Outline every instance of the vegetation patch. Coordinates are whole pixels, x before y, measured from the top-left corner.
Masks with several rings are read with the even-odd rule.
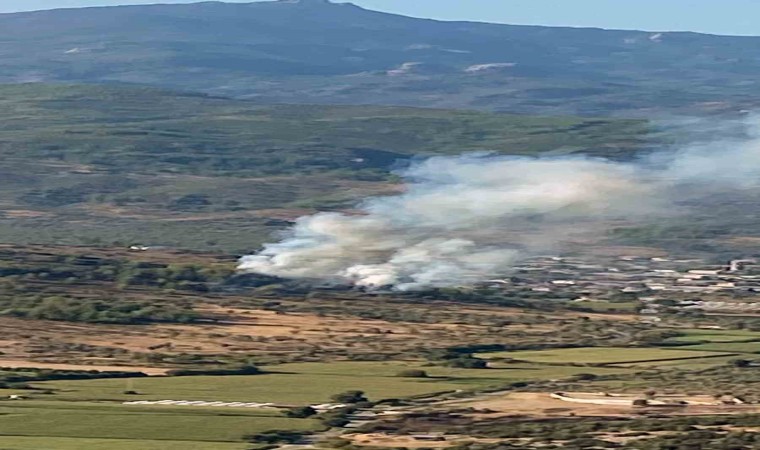
[[[45,449],[68,450],[80,450],[84,449],[93,450],[248,450],[251,445],[240,443],[214,442],[205,442],[182,440],[151,440],[138,438],[130,439],[103,439],[83,437],[79,438],[53,437],[5,436],[0,436],[0,446],[5,449],[12,450],[36,450]]]
[[[538,117],[480,112],[373,106],[263,105],[245,101],[137,87],[23,84],[0,86],[0,119],[5,125],[0,150],[3,166],[0,170],[0,201],[6,206],[0,214],[0,232],[4,242],[23,243],[110,244],[141,244],[242,252],[259,245],[298,216],[315,210],[349,209],[365,197],[398,192],[398,179],[392,172],[415,157],[485,151],[513,155],[535,155],[560,148],[563,154],[589,151],[625,159],[645,145],[646,121],[573,117]]]
[[[760,333],[754,331],[736,330],[704,330],[696,329],[681,332],[681,335],[669,339],[674,342],[693,343],[714,343],[743,342],[753,340],[760,340]]]
[[[588,368],[518,365],[505,369],[462,369],[439,367],[426,367],[421,364],[394,362],[381,363],[363,362],[335,362],[292,364],[266,367],[266,372],[256,376],[234,376],[154,377],[130,381],[133,390],[140,392],[140,399],[149,400],[182,399],[193,400],[265,402],[296,406],[329,401],[331,396],[350,389],[363,391],[371,401],[423,395],[439,392],[502,386],[521,381],[571,377],[581,373],[588,372]],[[34,384],[40,388],[53,390],[56,398],[70,400],[135,400],[123,394],[125,381],[94,380],[87,382],[64,381]],[[404,378],[396,376],[401,370],[413,370],[423,370],[428,374],[428,378]],[[592,372],[602,374],[619,373],[627,369],[597,369]]]
[[[573,364],[614,364],[685,359],[721,356],[709,351],[694,352],[690,350],[680,350],[653,348],[618,348],[591,347],[587,348],[574,348],[532,351],[501,352],[480,354],[480,356],[487,359],[508,358],[516,360],[540,363]],[[723,355],[730,355],[728,351]]]
[[[310,431],[318,429],[318,422],[307,419],[294,419],[264,415],[253,415],[249,413],[223,412],[215,410],[195,411],[136,408],[125,409],[119,405],[91,405],[69,407],[62,405],[53,408],[49,405],[21,404],[24,402],[6,402],[0,404],[0,435],[58,438],[90,438],[128,440],[152,440],[218,442],[243,442],[244,435],[276,429],[286,429],[298,431]]]
[[[738,342],[716,343],[703,344],[685,347],[681,347],[685,350],[693,350],[703,352],[703,351],[722,352],[743,353],[760,354],[760,341],[755,342]]]

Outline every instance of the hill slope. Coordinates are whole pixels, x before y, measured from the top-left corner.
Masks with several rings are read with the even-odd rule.
[[[604,114],[621,112],[631,114],[648,109],[674,111],[719,110],[752,107],[760,98],[755,75],[760,67],[760,38],[711,36],[691,33],[668,33],[518,26],[424,20],[370,11],[351,4],[335,4],[320,0],[303,0],[237,4],[212,2],[184,5],[160,5],[74,9],[0,15],[0,50],[3,54],[0,81],[121,82],[147,84],[254,98],[267,102],[410,105],[414,106],[461,107],[520,112]]]
[[[455,154],[471,151],[492,151],[510,154],[533,154],[549,151],[568,153],[581,151],[614,156],[627,155],[644,145],[645,122],[633,120],[604,120],[567,117],[542,118],[475,112],[365,106],[268,106],[242,101],[150,89],[95,86],[49,86],[33,84],[0,87],[0,241],[78,243],[98,239],[108,242],[117,240],[199,248],[241,249],[256,244],[290,220],[315,208],[349,208],[358,198],[397,191],[390,172],[398,162],[418,155]]]

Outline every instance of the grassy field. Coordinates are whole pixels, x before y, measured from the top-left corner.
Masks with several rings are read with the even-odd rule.
[[[684,331],[684,335],[671,339],[675,342],[693,343],[701,343],[705,342],[714,343],[741,342],[756,339],[760,339],[760,333],[751,331],[739,330],[705,330],[696,329]]]
[[[271,430],[314,430],[318,428],[318,422],[306,419],[288,419],[269,412],[244,410],[229,410],[155,407],[127,407],[116,404],[87,404],[67,402],[48,402],[19,401],[0,403],[0,435],[48,438],[84,438],[127,440],[214,442],[215,443],[240,442],[244,435]]]
[[[721,352],[728,352],[756,354],[760,352],[760,342],[720,342],[716,343],[703,344],[685,347],[684,349],[700,351]]]
[[[32,399],[0,402],[0,449],[21,450],[41,448],[110,450],[193,449],[239,449],[242,436],[270,430],[311,431],[319,428],[318,422],[307,419],[287,419],[277,410],[122,405],[123,400],[203,400],[272,402],[287,405],[304,405],[327,401],[331,395],[348,390],[363,390],[371,400],[405,397],[447,391],[501,386],[516,381],[566,378],[580,373],[611,374],[629,372],[627,368],[591,368],[526,364],[514,364],[492,369],[461,369],[432,366],[417,362],[336,362],[332,363],[297,363],[268,367],[273,373],[255,376],[214,376],[58,381],[34,383],[37,388],[49,390],[47,394],[26,393]],[[396,375],[405,369],[422,369],[428,373],[429,378],[403,378]],[[140,395],[124,395],[126,388],[137,390]]]
[[[570,363],[593,364],[616,364],[640,362],[677,360],[681,359],[720,356],[711,351],[678,350],[654,348],[614,348],[593,347],[589,348],[580,348],[532,351],[505,352],[487,353],[478,356],[489,359],[502,358],[510,358],[518,360],[540,363],[566,364]]]
[[[430,367],[417,363],[336,362],[332,363],[309,363],[275,366],[267,368],[278,373],[253,376],[214,376],[134,379],[130,382],[132,387],[140,393],[139,399],[152,400],[172,399],[181,400],[256,401],[298,405],[327,401],[331,395],[348,390],[363,390],[373,400],[414,396],[461,389],[469,389],[503,385],[511,382],[570,377],[576,374],[589,372],[589,368],[569,367],[556,367],[521,364],[495,369],[459,369],[439,367]],[[55,390],[53,398],[64,400],[135,400],[134,396],[123,395],[126,380],[88,380],[84,381],[61,381],[37,383],[37,387]],[[402,378],[395,375],[406,369],[422,369],[428,373],[429,378]],[[625,369],[598,369],[595,374],[618,373]]]
[[[349,373],[355,376],[379,376],[388,378],[392,380],[398,380],[397,374],[403,370],[412,369],[424,370],[433,382],[438,382],[452,385],[460,389],[466,389],[468,385],[475,388],[502,384],[506,382],[551,379],[570,377],[579,373],[589,373],[585,368],[565,366],[546,366],[534,364],[495,364],[488,369],[463,369],[433,366],[417,363],[391,362],[378,363],[370,362],[342,362],[340,363],[316,363],[288,364],[280,366],[283,370],[305,374],[309,374],[329,376]],[[600,368],[595,373],[599,374],[620,373],[620,369],[612,369]]]
[[[83,438],[48,437],[10,436],[0,436],[0,449],[5,450],[128,450],[244,450],[249,449],[251,445],[240,443],[182,441],[160,440],[134,439],[111,439]]]
[[[331,395],[348,390],[365,390],[372,399],[403,397],[457,389],[459,385],[448,381],[430,380],[411,380],[372,376],[356,376],[352,374],[336,375],[290,374],[270,374],[272,375],[218,377],[220,376],[199,377],[135,379],[133,384],[134,388],[142,394],[138,399],[155,400],[166,399],[187,400],[250,401],[273,402],[295,405],[327,401]],[[72,400],[127,400],[129,396],[123,396],[124,380],[95,380],[100,382],[87,382],[67,381],[44,383],[40,385],[58,390],[56,398]]]
[[[616,364],[615,367],[625,367],[635,369],[646,369],[650,368],[659,369],[675,369],[698,370],[720,366],[724,366],[738,357],[734,354],[730,356],[713,356],[694,359],[682,359],[627,363]]]

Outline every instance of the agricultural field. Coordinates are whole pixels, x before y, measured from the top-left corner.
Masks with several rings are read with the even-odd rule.
[[[54,392],[49,398],[76,401],[117,401],[136,400],[133,396],[123,394],[126,383],[139,393],[139,400],[190,400],[266,402],[295,406],[329,401],[330,396],[348,390],[362,390],[372,400],[378,400],[426,395],[448,391],[478,389],[503,386],[513,382],[572,377],[581,373],[611,374],[626,372],[626,369],[592,369],[573,367],[560,367],[522,364],[497,369],[462,369],[432,366],[419,363],[391,362],[335,362],[331,363],[301,363],[264,367],[268,373],[251,376],[234,376],[158,377],[134,379],[127,381],[119,379],[106,380],[53,381],[34,384],[37,388]],[[406,378],[398,375],[402,372],[411,369],[424,370],[428,376],[424,378]]]
[[[502,369],[461,369],[398,361],[394,362],[348,362],[287,364],[266,367],[267,373],[248,376],[208,376],[52,381],[29,383],[33,390],[4,390],[3,395],[23,394],[29,399],[0,402],[0,431],[0,444],[0,448],[24,450],[37,445],[67,445],[98,449],[104,439],[113,440],[115,449],[160,448],[160,441],[166,441],[166,448],[181,447],[203,450],[207,448],[236,449],[243,436],[275,430],[314,432],[320,429],[318,421],[284,418],[278,410],[268,410],[233,408],[122,405],[124,401],[147,400],[199,400],[237,402],[271,402],[285,408],[326,402],[334,395],[347,390],[361,390],[371,400],[427,396],[465,390],[493,389],[514,383],[572,377],[581,373],[603,375],[626,373],[628,369],[589,368],[518,364]],[[399,375],[408,370],[422,370],[427,375],[423,378],[410,378]]]
[[[0,250],[0,325],[3,329],[0,365],[0,398],[19,395],[25,400],[0,401],[0,449],[24,450],[40,448],[125,449],[249,449],[242,436],[261,436],[273,431],[311,433],[309,439],[321,439],[328,422],[333,429],[326,435],[334,437],[344,419],[298,419],[284,416],[283,410],[121,404],[125,402],[172,400],[273,403],[282,409],[330,402],[332,397],[350,390],[361,391],[372,401],[400,399],[401,412],[446,411],[462,398],[481,399],[512,392],[605,391],[640,393],[655,387],[709,389],[708,396],[733,382],[735,391],[752,400],[741,386],[754,390],[752,362],[742,370],[734,363],[737,358],[753,359],[750,353],[706,346],[752,345],[756,334],[743,330],[699,330],[698,326],[716,326],[709,317],[677,318],[657,325],[642,322],[632,313],[570,310],[549,299],[519,299],[491,290],[440,290],[416,293],[366,293],[343,289],[310,289],[280,280],[234,273],[235,257],[219,252],[191,252],[165,248],[134,252],[122,247],[25,245],[1,245]],[[247,367],[262,371],[257,375],[213,374]],[[694,338],[675,347],[660,347],[679,338]]]
[[[532,351],[502,352],[481,354],[480,356],[489,359],[508,358],[516,360],[538,363],[559,364],[593,364],[608,365],[643,362],[660,362],[729,356],[730,352],[718,353],[706,351],[679,350],[655,348],[616,348],[593,347],[589,348],[578,348]]]
[[[137,429],[142,438],[152,440],[176,440],[226,442],[237,442],[246,434],[275,429],[315,430],[319,427],[315,422],[305,419],[289,419],[274,414],[233,411],[210,411],[177,409],[145,408],[140,409],[132,407],[72,404],[59,402],[34,403],[16,402],[25,404],[21,406],[0,405],[2,430],[12,430],[14,435],[31,436],[88,437],[114,439],[129,439],[135,436]]]
[[[760,332],[740,330],[707,330],[695,329],[681,331],[682,335],[671,339],[672,342],[695,343],[713,343],[736,342],[744,342],[757,339],[760,340]]]
[[[203,442],[182,440],[178,441],[141,439],[137,437],[132,439],[99,439],[84,437],[79,438],[51,437],[5,436],[0,436],[0,448],[7,450],[37,450],[44,449],[67,450],[197,450],[247,450],[251,448],[250,444],[218,442]]]
[[[660,360],[640,362],[619,363],[614,365],[614,367],[624,367],[633,369],[644,370],[682,369],[697,370],[723,366],[730,364],[730,362],[742,356],[736,354],[732,354],[728,356],[708,356],[697,358],[666,360]]]
[[[684,347],[684,349],[700,351],[728,352],[741,353],[756,354],[760,353],[760,342],[719,342],[715,343],[710,343]]]
[[[275,412],[225,411],[184,408],[145,408],[127,407],[116,404],[100,404],[76,402],[34,401],[0,402],[0,448],[24,448],[24,441],[30,444],[63,439],[63,444],[91,445],[90,439],[106,440],[127,449],[138,449],[140,445],[159,446],[164,440],[168,448],[184,446],[188,448],[242,448],[239,444],[244,436],[259,432],[278,429],[300,431],[312,431],[319,428],[318,422],[306,419],[290,419],[282,417]],[[16,439],[21,445],[14,447]],[[85,438],[83,442],[76,441]]]

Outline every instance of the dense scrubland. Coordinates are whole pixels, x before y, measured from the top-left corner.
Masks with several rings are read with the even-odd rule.
[[[536,117],[463,111],[367,106],[262,105],[252,102],[137,87],[43,85],[0,85],[2,180],[0,187],[0,232],[4,242],[76,244],[140,244],[242,252],[253,249],[298,216],[314,211],[350,208],[364,197],[399,192],[398,179],[392,172],[416,157],[481,152],[528,155],[551,151],[557,154],[585,153],[625,157],[647,145],[646,121],[568,117]]]

